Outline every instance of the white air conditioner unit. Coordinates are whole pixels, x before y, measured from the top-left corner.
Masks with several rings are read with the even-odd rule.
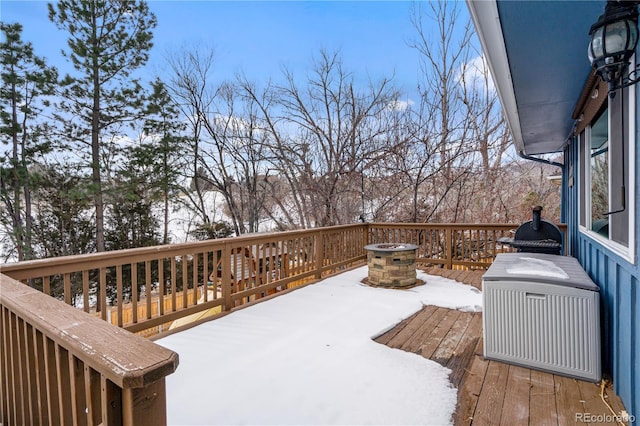
[[[595,382],[601,381],[599,297],[599,289],[584,271],[576,259],[564,256],[533,253],[509,253],[499,255],[483,277],[483,322],[484,354],[487,358]]]

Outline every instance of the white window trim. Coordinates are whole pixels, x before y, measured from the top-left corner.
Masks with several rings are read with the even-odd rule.
[[[628,235],[629,247],[627,248],[628,256],[627,260],[632,264],[636,264],[636,196],[636,188],[635,181],[637,172],[636,165],[636,146],[637,142],[636,123],[636,87],[632,85],[633,89],[629,90],[629,113],[627,116],[629,131],[627,135],[629,143],[627,164],[628,170],[628,180],[626,183],[628,188],[628,198],[627,202],[629,210],[629,220]],[[635,54],[632,59],[635,63]]]
[[[579,201],[578,205],[584,205],[586,210],[587,228],[580,223],[580,212],[578,216],[579,232],[615,253],[632,264],[636,264],[636,244],[635,237],[636,215],[635,207],[636,193],[635,185],[636,165],[636,92],[634,87],[628,91],[628,103],[624,108],[627,112],[625,119],[628,124],[629,132],[625,135],[628,145],[627,167],[628,179],[626,183],[628,195],[626,202],[626,207],[629,211],[628,235],[629,247],[623,245],[604,237],[590,229],[591,225],[591,201],[590,193],[586,195],[585,203],[581,204],[582,198],[587,191],[582,187],[578,193]],[[591,127],[587,125],[584,146],[578,148],[585,157],[585,185],[591,181],[590,154],[591,138]],[[611,174],[614,169],[609,162],[609,182],[611,182]],[[609,134],[611,134],[611,112],[609,108]],[[611,198],[611,190],[608,194]]]

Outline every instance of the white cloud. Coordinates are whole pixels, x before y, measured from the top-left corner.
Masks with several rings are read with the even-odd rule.
[[[495,93],[495,86],[485,57],[483,55],[472,58],[469,62],[462,64],[458,74],[457,79],[460,84],[466,84],[469,89],[482,92],[489,89],[489,92]]]
[[[387,108],[392,111],[403,111],[415,104],[414,100],[408,99],[406,100],[396,100],[392,101],[387,104]]]
[[[138,143],[138,140],[128,135],[118,134],[117,134],[110,137],[110,141],[109,142],[121,148],[129,147],[134,145]]]

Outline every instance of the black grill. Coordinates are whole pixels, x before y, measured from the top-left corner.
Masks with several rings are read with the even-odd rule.
[[[562,248],[562,234],[557,226],[551,222],[541,219],[542,206],[533,207],[532,220],[524,223],[518,227],[513,238],[500,238],[498,242],[517,248],[519,252],[543,253],[548,254],[561,254]]]

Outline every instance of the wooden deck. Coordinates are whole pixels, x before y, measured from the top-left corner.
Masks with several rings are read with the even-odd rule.
[[[376,342],[419,354],[453,370],[449,378],[458,391],[458,402],[453,421],[455,425],[557,425],[586,424],[595,425],[628,424],[622,422],[618,423],[613,415],[621,413],[625,408],[608,382],[604,390],[604,398],[613,411],[602,401],[600,385],[495,361],[485,360],[483,356],[482,335],[482,314],[462,312],[433,306],[425,306],[422,310],[377,338]],[[426,272],[447,277],[481,288],[482,271],[459,271],[433,268]]]

